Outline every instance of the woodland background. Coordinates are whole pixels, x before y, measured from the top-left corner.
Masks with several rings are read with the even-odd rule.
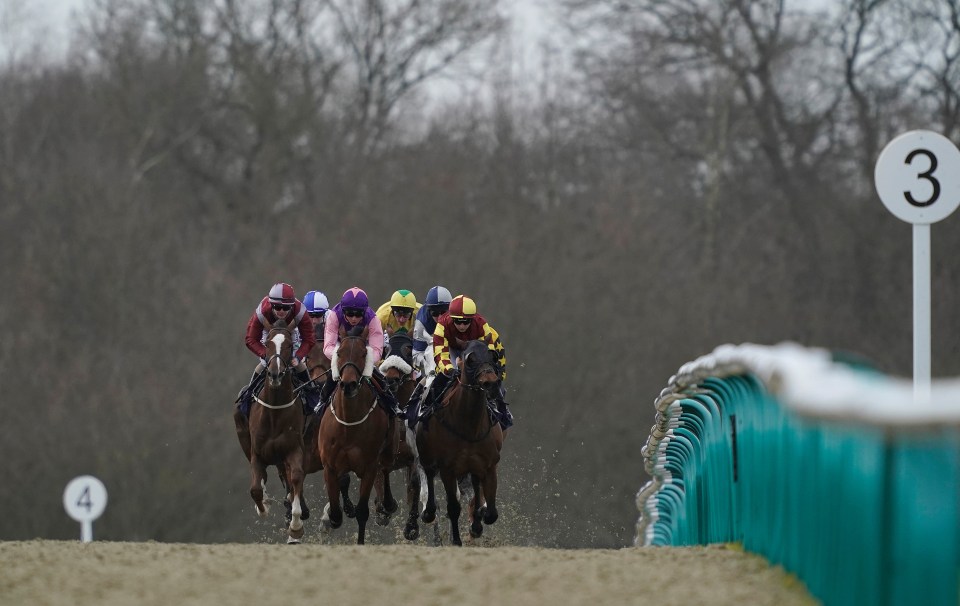
[[[49,60],[42,40],[8,48],[0,73],[0,322],[8,328],[0,344],[0,452],[4,473],[0,539],[75,539],[79,528],[63,512],[61,493],[69,479],[88,472],[105,481],[111,500],[94,533],[101,539],[206,542],[282,541],[278,523],[255,524],[247,471],[231,423],[233,400],[256,361],[242,344],[246,321],[271,284],[280,280],[336,298],[349,286],[363,286],[377,305],[399,287],[422,296],[435,283],[472,296],[504,340],[509,364],[508,395],[518,422],[505,443],[501,519],[491,530],[504,544],[614,548],[632,543],[636,491],[646,480],[638,454],[654,418],[653,400],[679,366],[724,343],[793,341],[864,355],[885,373],[911,375],[911,229],[884,209],[873,188],[873,166],[884,144],[907,129],[933,129],[960,143],[960,1],[837,0],[823,10],[801,2],[728,0],[572,0],[541,3],[561,27],[540,41],[540,62],[517,70],[518,41],[502,2],[490,0],[93,0],[73,26],[66,59]],[[960,231],[956,215],[933,227],[933,375],[960,375],[957,332]],[[311,477],[314,508],[321,504],[320,479]],[[370,542],[391,542],[392,531],[376,531]],[[21,27],[8,11],[4,32]]]

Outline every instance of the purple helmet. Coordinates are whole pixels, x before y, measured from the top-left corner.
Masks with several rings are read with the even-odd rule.
[[[365,309],[369,306],[368,298],[365,292],[358,287],[353,287],[344,292],[340,302],[341,308],[354,308]]]

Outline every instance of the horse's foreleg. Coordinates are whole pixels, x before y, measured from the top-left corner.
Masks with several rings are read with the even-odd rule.
[[[486,476],[483,478],[483,495],[485,499],[485,510],[483,513],[483,522],[488,525],[495,523],[499,516],[496,504],[497,488],[498,484],[497,471],[497,465],[495,464],[488,469]]]
[[[265,494],[266,468],[254,454],[250,461],[251,477],[251,482],[250,493],[251,497],[254,501],[257,513],[260,518],[265,518],[270,507],[265,503]]]
[[[324,467],[324,481],[328,496],[328,502],[325,507],[322,522],[324,526],[333,529],[337,529],[342,525],[343,519],[343,511],[340,504],[340,483],[339,478],[329,465]]]
[[[421,486],[420,475],[417,464],[413,463],[407,470],[407,482],[406,501],[409,509],[407,521],[404,530],[404,534],[405,538],[412,541],[419,538],[418,511],[418,504]]]
[[[378,525],[385,526],[388,524],[392,516],[398,510],[398,505],[392,494],[390,483],[390,470],[386,467],[382,467],[377,472],[375,482],[375,489],[377,493],[377,498],[375,499],[377,516],[376,519]]]
[[[365,543],[365,529],[367,521],[369,518],[369,499],[377,473],[376,463],[374,462],[363,474],[360,478],[360,482],[358,498],[356,505],[356,518],[358,525],[358,531],[357,544],[361,545]]]
[[[288,528],[288,543],[299,543],[304,533],[302,518],[301,502],[303,489],[304,475],[302,466],[303,452],[298,450],[288,455],[285,463],[286,481],[289,491],[289,500],[291,508],[291,517]]]
[[[348,518],[355,518],[355,506],[349,496],[350,478],[349,472],[343,474],[339,479],[340,495],[341,493],[343,511]]]
[[[459,530],[459,519],[461,512],[461,507],[458,496],[458,489],[456,475],[450,470],[445,470],[441,472],[441,478],[445,489],[447,501],[447,514],[451,524],[450,531],[451,543],[458,546],[462,546],[462,542]]]
[[[484,495],[481,489],[481,481],[476,474],[471,474],[473,496],[470,502],[470,535],[474,538],[478,538],[482,535],[483,529],[483,525],[481,519],[484,512]]]
[[[436,474],[436,469],[424,469],[424,476],[423,480],[425,480],[427,497],[426,498],[421,516],[422,521],[427,524],[433,523],[436,519],[436,511],[437,507],[435,497],[434,479]]]

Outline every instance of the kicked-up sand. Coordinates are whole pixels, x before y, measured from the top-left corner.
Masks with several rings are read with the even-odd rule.
[[[434,547],[415,545],[375,545],[179,544],[148,542],[93,542],[38,540],[0,543],[0,605],[100,606],[163,605],[191,606],[288,604],[298,606],[345,604],[449,605],[462,606],[582,605],[597,606],[628,604],[738,606],[816,604],[799,581],[758,557],[727,546],[563,550],[529,547]]]

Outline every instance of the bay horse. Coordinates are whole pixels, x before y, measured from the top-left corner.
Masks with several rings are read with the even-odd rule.
[[[470,535],[475,538],[482,536],[483,524],[492,525],[499,517],[496,505],[497,481],[497,467],[503,442],[503,432],[488,408],[487,400],[497,395],[499,378],[494,365],[493,355],[485,341],[476,340],[465,342],[458,340],[458,346],[461,350],[461,373],[444,396],[440,405],[427,424],[417,424],[416,442],[420,463],[426,475],[427,499],[421,519],[428,524],[436,519],[436,504],[433,478],[439,473],[444,486],[447,500],[447,514],[451,524],[451,542],[456,545],[462,545],[459,529],[459,518],[461,511],[457,481],[470,475],[474,494],[470,504]]]
[[[304,475],[303,467],[304,445],[303,436],[304,416],[299,398],[294,392],[292,381],[293,369],[290,364],[293,353],[292,330],[284,325],[270,326],[266,341],[267,353],[266,378],[260,393],[254,396],[249,415],[249,456],[251,475],[250,493],[260,518],[266,518],[268,507],[264,501],[267,466],[275,465],[281,475],[281,479],[288,491],[291,504],[291,517],[288,527],[288,543],[298,543],[304,534],[301,505]]]
[[[405,470],[407,484],[406,499],[409,509],[408,520],[403,533],[408,540],[415,540],[419,535],[419,529],[416,523],[419,512],[417,506],[420,490],[420,478],[417,470],[415,448],[411,447],[416,437],[407,435],[408,430],[403,415],[394,418],[387,445],[391,450],[392,454],[382,467],[375,483],[376,492],[378,496],[375,500],[377,516],[376,520],[379,525],[387,525],[392,515],[399,508],[391,493],[390,473],[395,470]],[[396,397],[399,409],[405,409],[417,384],[412,365],[413,340],[407,333],[396,333],[390,337],[390,354],[379,367],[385,379],[387,389]]]
[[[360,333],[355,329],[348,335],[341,327],[340,340],[332,362],[333,377],[339,380],[330,405],[326,409],[320,423],[318,443],[328,497],[324,515],[324,523],[334,530],[342,524],[344,513],[340,505],[340,477],[352,471],[360,480],[359,493],[355,511],[358,528],[357,544],[364,544],[366,523],[369,518],[369,498],[384,452],[389,426],[388,415],[379,404],[375,390],[370,384],[374,361],[372,349],[367,346],[368,329],[364,327]]]
[[[319,452],[318,439],[320,420],[319,415],[308,414],[305,421],[306,425],[304,431],[304,474],[308,475],[321,471],[323,467]],[[318,385],[322,385],[330,373],[331,362],[323,352],[323,334],[317,334],[317,345],[311,349],[305,361],[310,378]],[[355,508],[349,496],[349,474],[344,474],[340,479],[342,505],[344,512],[349,518],[353,518],[355,514]],[[308,516],[306,503],[301,502],[301,506]],[[284,504],[289,508],[289,500]]]

